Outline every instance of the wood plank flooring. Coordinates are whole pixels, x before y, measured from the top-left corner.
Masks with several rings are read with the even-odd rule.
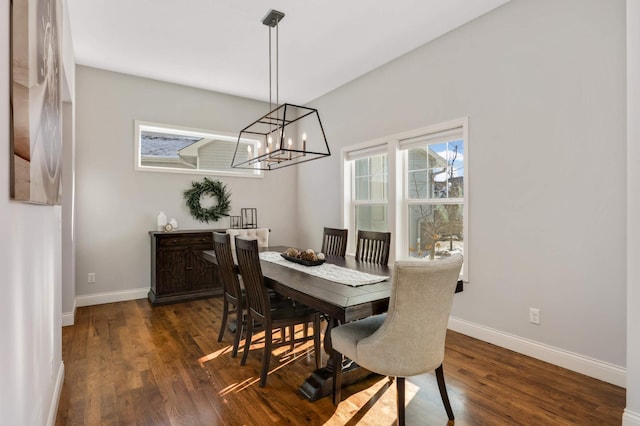
[[[285,347],[273,358],[266,388],[258,388],[261,359],[260,343],[253,346],[246,366],[240,367],[238,358],[231,358],[232,333],[227,332],[222,343],[216,342],[222,303],[220,298],[195,301],[151,308],[147,300],[140,300],[78,308],[74,326],[63,328],[62,343],[65,378],[55,425],[394,425],[396,420],[395,387],[386,377],[374,376],[361,383],[343,388],[343,402],[336,408],[328,397],[312,403],[299,396],[297,388],[313,369],[315,364],[309,344],[290,352]],[[444,372],[457,425],[620,425],[625,402],[624,389],[449,331],[447,338]],[[433,373],[406,379],[407,425],[449,425],[439,394],[435,377]]]

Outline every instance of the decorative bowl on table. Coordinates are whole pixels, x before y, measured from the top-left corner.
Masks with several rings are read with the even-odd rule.
[[[307,266],[315,266],[323,264],[326,260],[323,253],[316,253],[314,250],[310,249],[302,251],[294,248],[288,248],[284,253],[280,253],[282,257],[287,260],[293,262]]]

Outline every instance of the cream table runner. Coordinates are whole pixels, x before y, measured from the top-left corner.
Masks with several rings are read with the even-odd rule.
[[[350,269],[327,263],[316,266],[307,266],[291,262],[283,258],[279,252],[260,252],[260,259],[304,272],[314,276],[342,284],[354,287],[382,282],[390,277],[375,275]]]

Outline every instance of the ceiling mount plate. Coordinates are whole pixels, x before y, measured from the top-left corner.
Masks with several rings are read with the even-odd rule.
[[[263,19],[263,24],[268,26],[273,27],[277,26],[279,22],[280,21],[284,18],[285,14],[279,11],[275,10],[270,10],[267,14]]]

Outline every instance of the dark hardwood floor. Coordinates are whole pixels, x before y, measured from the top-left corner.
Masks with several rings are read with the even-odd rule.
[[[262,351],[251,350],[246,367],[239,366],[240,357],[231,359],[232,334],[227,332],[222,343],[216,342],[222,303],[220,298],[153,307],[145,300],[141,300],[78,308],[74,326],[63,328],[62,343],[65,377],[56,421],[59,425],[395,425],[395,386],[387,378],[375,376],[343,390],[343,402],[336,408],[328,397],[312,403],[299,396],[297,389],[314,367],[311,345],[297,348],[291,354],[285,346],[272,360],[270,375],[265,389],[258,387]],[[444,371],[457,425],[619,425],[625,404],[624,389],[449,331],[447,341]],[[439,395],[434,373],[406,379],[407,425],[447,425],[448,421]]]

